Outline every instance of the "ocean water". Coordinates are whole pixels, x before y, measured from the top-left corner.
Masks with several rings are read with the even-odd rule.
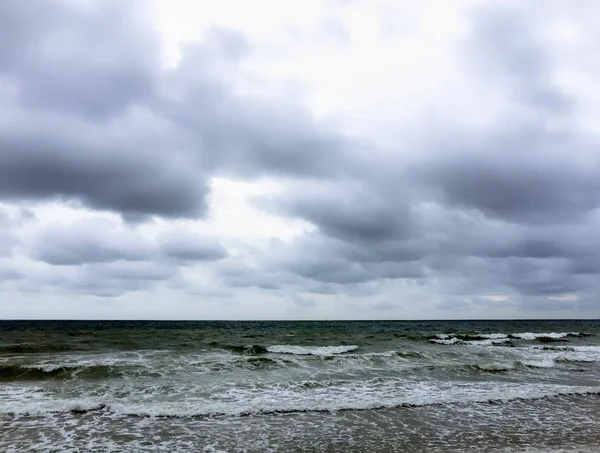
[[[194,451],[205,452],[523,452],[531,453],[600,452],[600,321],[319,322],[154,322],[4,321],[0,323],[0,452],[91,452]]]

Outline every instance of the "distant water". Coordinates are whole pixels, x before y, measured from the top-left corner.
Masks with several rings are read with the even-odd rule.
[[[241,452],[600,452],[600,321],[464,321],[442,322],[7,322],[0,322],[0,451],[113,452],[166,451]]]

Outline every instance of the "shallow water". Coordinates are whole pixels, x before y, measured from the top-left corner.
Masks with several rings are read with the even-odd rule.
[[[458,321],[438,322],[0,322],[0,451],[224,451],[345,452],[349,451],[448,452],[600,452],[600,321]]]

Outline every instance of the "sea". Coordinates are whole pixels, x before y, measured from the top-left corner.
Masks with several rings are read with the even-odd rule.
[[[0,321],[0,452],[6,452],[330,452],[395,452],[576,453],[600,452],[600,321],[580,320],[540,321],[511,321],[212,322],[90,321]]]

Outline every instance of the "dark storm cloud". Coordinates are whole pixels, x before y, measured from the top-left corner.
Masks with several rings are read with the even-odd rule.
[[[190,160],[173,152],[178,142],[166,142],[163,136],[168,130],[167,122],[148,112],[147,106],[156,94],[159,65],[158,40],[141,18],[141,4],[130,2],[41,2],[34,8],[21,2],[9,0],[0,6],[0,77],[9,89],[0,93],[2,101],[0,127],[0,198],[12,200],[74,199],[94,208],[114,210],[132,218],[154,214],[175,217],[202,214],[206,208],[204,200],[207,189],[202,173],[190,168]]]
[[[505,130],[480,139],[476,144],[469,143],[454,152],[448,152],[419,164],[415,173],[425,180],[445,203],[454,204],[460,207],[477,209],[487,215],[511,222],[526,223],[567,223],[579,219],[600,205],[600,180],[596,177],[600,171],[600,155],[593,151],[593,144],[574,135],[566,137],[547,132],[541,126],[523,133],[519,128]]]
[[[301,218],[318,225],[323,234],[351,242],[379,242],[409,235],[411,228],[411,221],[405,205],[393,204],[397,199],[391,200],[388,193],[376,193],[369,187],[362,184],[347,184],[341,180],[324,186],[296,186],[295,194],[271,206],[264,201],[259,201],[259,205]]]
[[[121,213],[128,218],[138,218],[153,214],[169,217],[182,217],[201,214],[206,210],[205,196],[208,190],[205,179],[181,163],[161,157],[151,161],[143,161],[144,156],[133,154],[135,149],[151,146],[145,139],[125,147],[101,137],[86,136],[85,131],[79,131],[79,135],[66,124],[59,124],[65,133],[41,133],[38,128],[29,128],[13,138],[4,132],[0,137],[0,148],[4,158],[0,163],[0,193],[5,200],[75,199],[92,208],[112,210]],[[56,135],[68,135],[63,138]]]
[[[435,281],[446,294],[497,294],[514,293],[526,296],[546,296],[584,291],[598,291],[600,284],[592,278],[600,269],[595,251],[600,243],[598,223],[540,226],[536,224],[527,226],[490,219],[481,213],[473,212],[469,214],[455,208],[443,208],[435,216],[416,209],[412,212],[412,222],[418,226],[412,235],[394,241],[370,242],[350,241],[345,237],[335,238],[315,232],[297,239],[290,244],[283,244],[277,249],[271,248],[263,266],[267,269],[277,269],[280,274],[287,273],[315,283],[373,283],[387,279],[403,280],[416,284]],[[436,223],[439,214],[444,214],[444,219]]]
[[[16,84],[19,100],[28,107],[40,107],[100,119],[105,119],[136,101],[152,94],[159,56],[155,50],[157,41],[141,19],[141,4],[111,0],[100,2],[39,2],[33,5],[16,0],[5,0],[0,6],[0,70]]]
[[[234,32],[215,30],[209,32],[204,43],[187,46],[183,51],[181,64],[174,70],[163,68],[159,38],[146,16],[150,14],[144,2],[127,1],[89,2],[46,2],[33,9],[17,1],[2,2],[0,18],[0,77],[5,88],[0,93],[0,199],[15,201],[56,199],[77,201],[89,207],[117,212],[129,220],[142,220],[151,215],[176,218],[203,216],[207,210],[208,178],[213,174],[256,176],[275,173],[305,176],[324,175],[338,166],[342,143],[338,136],[319,127],[308,112],[271,96],[239,96],[234,94],[233,79],[243,77],[238,64],[250,50],[245,38]]]

